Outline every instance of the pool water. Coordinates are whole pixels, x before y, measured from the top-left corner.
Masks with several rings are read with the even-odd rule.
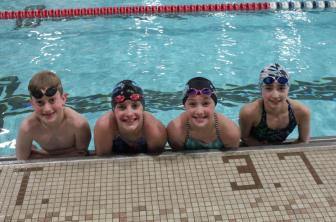
[[[237,12],[215,12],[139,15],[129,16],[125,15],[37,20],[0,20],[0,155],[15,154],[15,142],[19,125],[33,110],[29,103],[28,82],[35,73],[44,70],[54,70],[61,79],[65,91],[68,95],[67,105],[88,118],[92,131],[98,118],[110,109],[110,94],[116,83],[124,79],[132,79],[143,88],[146,96],[146,108],[166,125],[183,111],[181,96],[184,85],[190,78],[198,76],[209,78],[217,88],[219,99],[216,109],[238,124],[238,114],[241,107],[261,96],[257,86],[259,73],[265,65],[275,62],[282,64],[290,73],[292,85],[288,96],[309,106],[312,114],[312,123],[311,136],[336,136],[335,119],[333,112],[335,108],[336,74],[335,61],[336,47],[335,10],[309,11],[296,10]],[[113,6],[195,4],[195,1],[140,1],[136,2],[116,1],[111,5],[106,1],[72,1],[66,4],[49,1],[6,1],[0,3],[0,11],[40,8],[53,9]],[[294,139],[298,134],[296,129],[289,137]],[[206,0],[199,4],[220,3]],[[94,149],[93,138],[88,149]],[[244,3],[253,1],[239,1]]]

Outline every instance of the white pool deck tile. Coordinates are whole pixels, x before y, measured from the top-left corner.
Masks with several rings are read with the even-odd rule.
[[[254,222],[265,221],[336,221],[336,145],[322,147],[232,152],[186,153],[174,153],[170,155],[132,157],[128,158],[110,158],[18,164],[0,165],[0,221],[36,222],[67,221],[176,221],[186,222],[207,221]]]

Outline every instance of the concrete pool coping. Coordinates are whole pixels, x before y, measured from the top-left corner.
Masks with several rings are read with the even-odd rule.
[[[289,149],[304,148],[309,148],[325,146],[329,146],[336,145],[336,136],[328,136],[326,137],[311,137],[309,144],[290,144],[296,139],[288,139],[280,144],[266,146],[244,147],[225,149],[201,150],[189,150],[183,151],[173,152],[170,146],[165,146],[163,153],[141,154],[133,154],[125,155],[123,154],[117,155],[97,156],[94,150],[89,150],[86,155],[87,156],[82,157],[60,158],[47,159],[29,160],[16,160],[16,155],[6,155],[0,156],[0,165],[20,164],[31,163],[55,162],[74,161],[94,160],[101,159],[106,159],[115,158],[119,159],[128,158],[144,157],[155,156],[168,156],[188,154],[192,154],[213,153],[217,152],[221,153],[225,153],[229,152],[231,153],[249,151],[254,151],[277,150]]]

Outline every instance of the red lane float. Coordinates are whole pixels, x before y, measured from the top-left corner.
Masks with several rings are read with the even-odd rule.
[[[89,15],[93,15],[94,14],[93,9],[94,8],[88,8],[87,11],[88,16]]]
[[[96,7],[95,9],[94,7],[94,15],[100,15],[100,9]]]
[[[30,18],[34,18],[35,17],[35,13],[34,10],[29,10],[28,18],[29,17]]]
[[[74,16],[74,10],[73,9],[69,9],[68,12],[68,16]]]
[[[131,14],[132,12],[132,8],[129,6],[126,7],[126,12],[127,14]]]
[[[260,3],[245,3],[237,4],[239,3],[229,4],[208,4],[199,5],[201,4],[193,5],[180,5],[151,6],[131,6],[123,7],[125,6],[117,7],[86,8],[78,9],[80,8],[72,9],[63,9],[37,10],[10,11],[6,11],[0,12],[0,19],[28,18],[67,17],[78,16],[97,15],[126,14],[131,14],[144,13],[149,14],[162,13],[189,12],[226,11],[238,11],[266,9],[270,9],[270,2]]]
[[[112,7],[107,7],[107,14],[113,14],[113,10]]]
[[[28,11],[27,10],[23,10],[22,13],[22,18],[28,18]]]
[[[196,10],[196,9],[195,5],[190,5],[189,8],[190,12],[195,12]]]
[[[42,16],[43,18],[47,18],[48,16],[48,11],[44,9],[43,11],[42,9]]]
[[[61,11],[61,15],[62,17],[66,17],[68,14],[68,13],[67,9],[62,9]]]
[[[107,12],[105,7],[101,7],[100,9],[100,13],[101,15],[105,15]]]
[[[74,11],[74,15],[76,16],[80,16],[81,14],[81,10],[78,8],[77,7]]]
[[[167,4],[165,7],[164,5],[164,10],[166,13],[170,13],[170,11],[171,11],[169,6]]]
[[[239,9],[239,5],[236,3],[233,4],[233,9],[236,11],[240,10]]]
[[[259,8],[257,3],[252,3],[252,9],[254,10],[258,10]]]
[[[176,9],[177,7],[177,12],[184,12],[182,5],[177,5],[177,6]]]
[[[14,11],[10,11],[9,14],[9,19],[14,19],[15,17],[15,12]]]
[[[246,3],[246,10],[252,10],[252,6],[251,3]]]
[[[22,16],[22,12],[20,11],[16,11],[16,18],[21,18]],[[0,14],[1,14],[1,13],[0,12]]]
[[[145,13],[149,13],[147,14],[152,13],[151,7],[150,6],[146,6],[145,9]]]
[[[233,9],[233,8],[232,4],[227,4],[227,11],[232,11]]]
[[[9,18],[8,11],[4,11],[3,13],[2,11],[2,19],[8,19]]]
[[[139,10],[138,6],[133,6],[132,11],[135,15],[136,14],[140,11]]]

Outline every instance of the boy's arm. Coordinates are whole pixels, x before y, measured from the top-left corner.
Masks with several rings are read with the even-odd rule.
[[[268,145],[268,143],[266,141],[260,142],[252,136],[250,134],[253,124],[253,112],[255,112],[256,111],[248,106],[252,104],[248,104],[244,106],[243,106],[240,111],[239,114],[239,123],[241,134],[241,139],[244,144],[248,146],[259,146]]]
[[[32,144],[33,141],[31,133],[29,129],[26,121],[24,120],[20,126],[18,132],[18,136],[17,136],[15,152],[16,152],[16,156],[17,160],[26,160],[30,158],[32,146],[36,147]]]
[[[302,104],[301,103],[302,109],[300,113],[300,120],[298,126],[299,137],[292,143],[294,144],[298,144],[309,143],[310,135],[310,129],[311,115],[310,111],[308,107]]]
[[[146,137],[150,139],[147,140],[148,148],[148,152],[162,152],[167,142],[167,132],[165,127],[163,123],[157,119],[151,114],[146,112],[147,113],[146,118],[146,122],[149,124],[145,124],[145,130],[144,128],[145,134],[149,135]]]
[[[185,149],[184,146],[185,137],[183,138],[182,138],[184,134],[182,132],[181,127],[178,126],[181,125],[181,115],[175,119],[170,122],[167,127],[168,141],[169,144],[172,149],[172,151],[180,151]]]
[[[25,122],[23,122],[19,128],[15,152],[16,150],[16,156],[17,160],[39,159],[46,158],[56,158],[69,157],[78,156],[78,152],[75,153],[75,148],[70,148],[61,150],[53,151],[47,151],[39,149],[33,144],[32,145],[33,140],[30,133],[29,132],[30,130],[25,126]]]
[[[82,119],[81,122],[77,127],[75,134],[75,148],[79,155],[85,155],[87,150],[88,149],[91,138],[91,130],[88,121],[82,116],[81,115]]]

